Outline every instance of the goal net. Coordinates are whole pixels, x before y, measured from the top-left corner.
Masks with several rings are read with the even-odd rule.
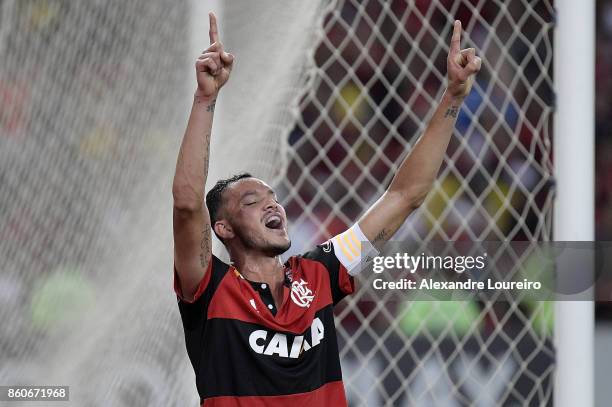
[[[172,291],[171,180],[193,90],[193,60],[207,45],[207,3],[154,0],[119,1],[5,0],[0,3],[0,316],[0,384],[71,385],[70,405],[103,406],[196,406],[198,399]],[[307,249],[350,226],[384,191],[400,161],[420,135],[444,89],[446,58],[453,19],[463,21],[463,47],[474,46],[483,60],[483,68],[460,113],[444,165],[428,199],[395,236],[395,240],[545,241],[551,239],[551,190],[552,48],[553,10],[550,1],[443,0],[282,2],[238,0],[219,4],[221,39],[236,56],[235,71],[217,106],[209,180],[247,170],[273,184],[287,209],[294,253]],[[552,401],[553,350],[551,306],[542,302],[398,302],[389,298],[372,304],[358,292],[336,310],[344,378],[351,406],[433,406],[550,405]]]
[[[336,1],[330,2],[317,29],[317,42],[310,56],[307,85],[298,102],[299,114],[287,137],[289,161],[279,183],[286,198],[284,203],[294,228],[294,241],[302,244],[296,252],[347,229],[384,192],[400,162],[422,132],[444,90],[448,48],[453,19],[461,19],[464,29],[462,48],[475,47],[484,65],[459,115],[453,137],[435,187],[422,207],[406,223],[393,239],[425,243],[436,240],[548,241],[551,237],[551,189],[552,49],[553,8],[549,1]],[[507,302],[501,297],[486,301],[397,302],[392,293],[378,302],[365,301],[366,290],[356,293],[337,313],[344,375],[351,405],[443,406],[548,405],[552,404],[553,345],[551,304],[535,301]],[[516,263],[529,262],[519,256]]]

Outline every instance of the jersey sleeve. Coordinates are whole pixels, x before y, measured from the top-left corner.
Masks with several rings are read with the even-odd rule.
[[[174,265],[174,288],[185,331],[196,329],[199,327],[203,328],[206,318],[208,306],[217,288],[223,277],[228,270],[230,266],[213,255],[208,264],[208,268],[199,284],[193,300],[188,300],[184,298],[181,288],[180,277]]]
[[[334,306],[347,295],[352,294],[355,290],[354,276],[360,272],[366,260],[374,254],[374,249],[360,229],[357,223],[353,227],[318,246],[315,249],[304,254],[303,257],[308,259],[315,260],[323,264],[329,273],[332,295]]]
[[[314,249],[303,254],[303,258],[316,261],[324,266],[329,274],[330,285],[333,304],[335,305],[347,295],[352,294],[355,289],[355,284],[353,276],[349,275],[347,270],[339,261],[334,252],[334,248],[330,240],[320,245],[317,245]]]

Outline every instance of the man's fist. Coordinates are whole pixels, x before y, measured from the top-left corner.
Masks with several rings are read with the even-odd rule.
[[[210,45],[198,58],[195,65],[197,82],[198,86],[195,96],[210,97],[215,97],[219,90],[228,80],[232,69],[234,58],[232,54],[225,52],[222,44],[219,40],[216,16],[211,11],[209,15],[210,26],[209,31]]]
[[[460,51],[461,31],[461,21],[454,21],[454,27],[447,62],[447,71],[449,83],[448,90],[453,97],[459,97],[463,98],[469,94],[473,83],[475,74],[480,70],[482,60],[477,56],[474,48],[468,48]]]

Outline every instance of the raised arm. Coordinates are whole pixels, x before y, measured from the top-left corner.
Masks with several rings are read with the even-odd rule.
[[[480,70],[481,59],[476,56],[473,48],[460,50],[461,22],[455,21],[447,62],[448,86],[424,133],[417,142],[409,155],[404,159],[387,190],[382,196],[364,215],[358,223],[365,236],[375,245],[379,247],[392,237],[410,214],[423,203],[438,173],[454,127],[458,113],[464,99],[470,92],[475,74]]]
[[[192,299],[211,259],[211,238],[210,217],[205,204],[204,189],[208,172],[210,138],[216,100],[219,91],[229,78],[233,63],[233,56],[225,52],[219,40],[215,14],[209,13],[210,23],[210,46],[200,55],[195,64],[197,84],[190,116],[180,149],[172,188],[173,198],[174,263],[179,276],[183,297],[188,300]]]

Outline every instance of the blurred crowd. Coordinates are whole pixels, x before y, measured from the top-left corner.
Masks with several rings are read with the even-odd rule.
[[[596,60],[596,128],[596,240],[612,240],[612,1],[606,0],[597,2]]]
[[[595,169],[596,176],[595,217],[595,236],[598,241],[612,241],[612,0],[599,0],[597,4],[596,57],[596,69],[595,76],[596,90],[595,113],[596,158]],[[612,320],[612,305],[608,303],[597,303],[596,308],[597,316],[601,319]],[[612,291],[612,281],[608,281],[603,284],[599,284],[598,291],[608,293]]]
[[[289,194],[289,212],[308,232],[314,228],[307,224],[324,225],[318,241],[349,226],[385,190],[402,158],[422,132],[442,93],[445,82],[446,60],[453,16],[463,22],[464,31],[462,48],[475,47],[485,63],[458,118],[457,129],[439,178],[439,189],[401,233],[414,239],[545,240],[550,237],[551,180],[552,60],[550,53],[552,36],[552,10],[545,1],[526,8],[521,2],[507,2],[506,11],[492,1],[478,10],[462,2],[459,8],[444,0],[439,8],[426,1],[418,1],[410,7],[404,2],[365,2],[363,13],[350,1],[327,16],[324,22],[326,35],[314,55],[317,72],[314,89],[301,100],[302,116],[289,138],[295,153],[288,172],[286,187]]]

